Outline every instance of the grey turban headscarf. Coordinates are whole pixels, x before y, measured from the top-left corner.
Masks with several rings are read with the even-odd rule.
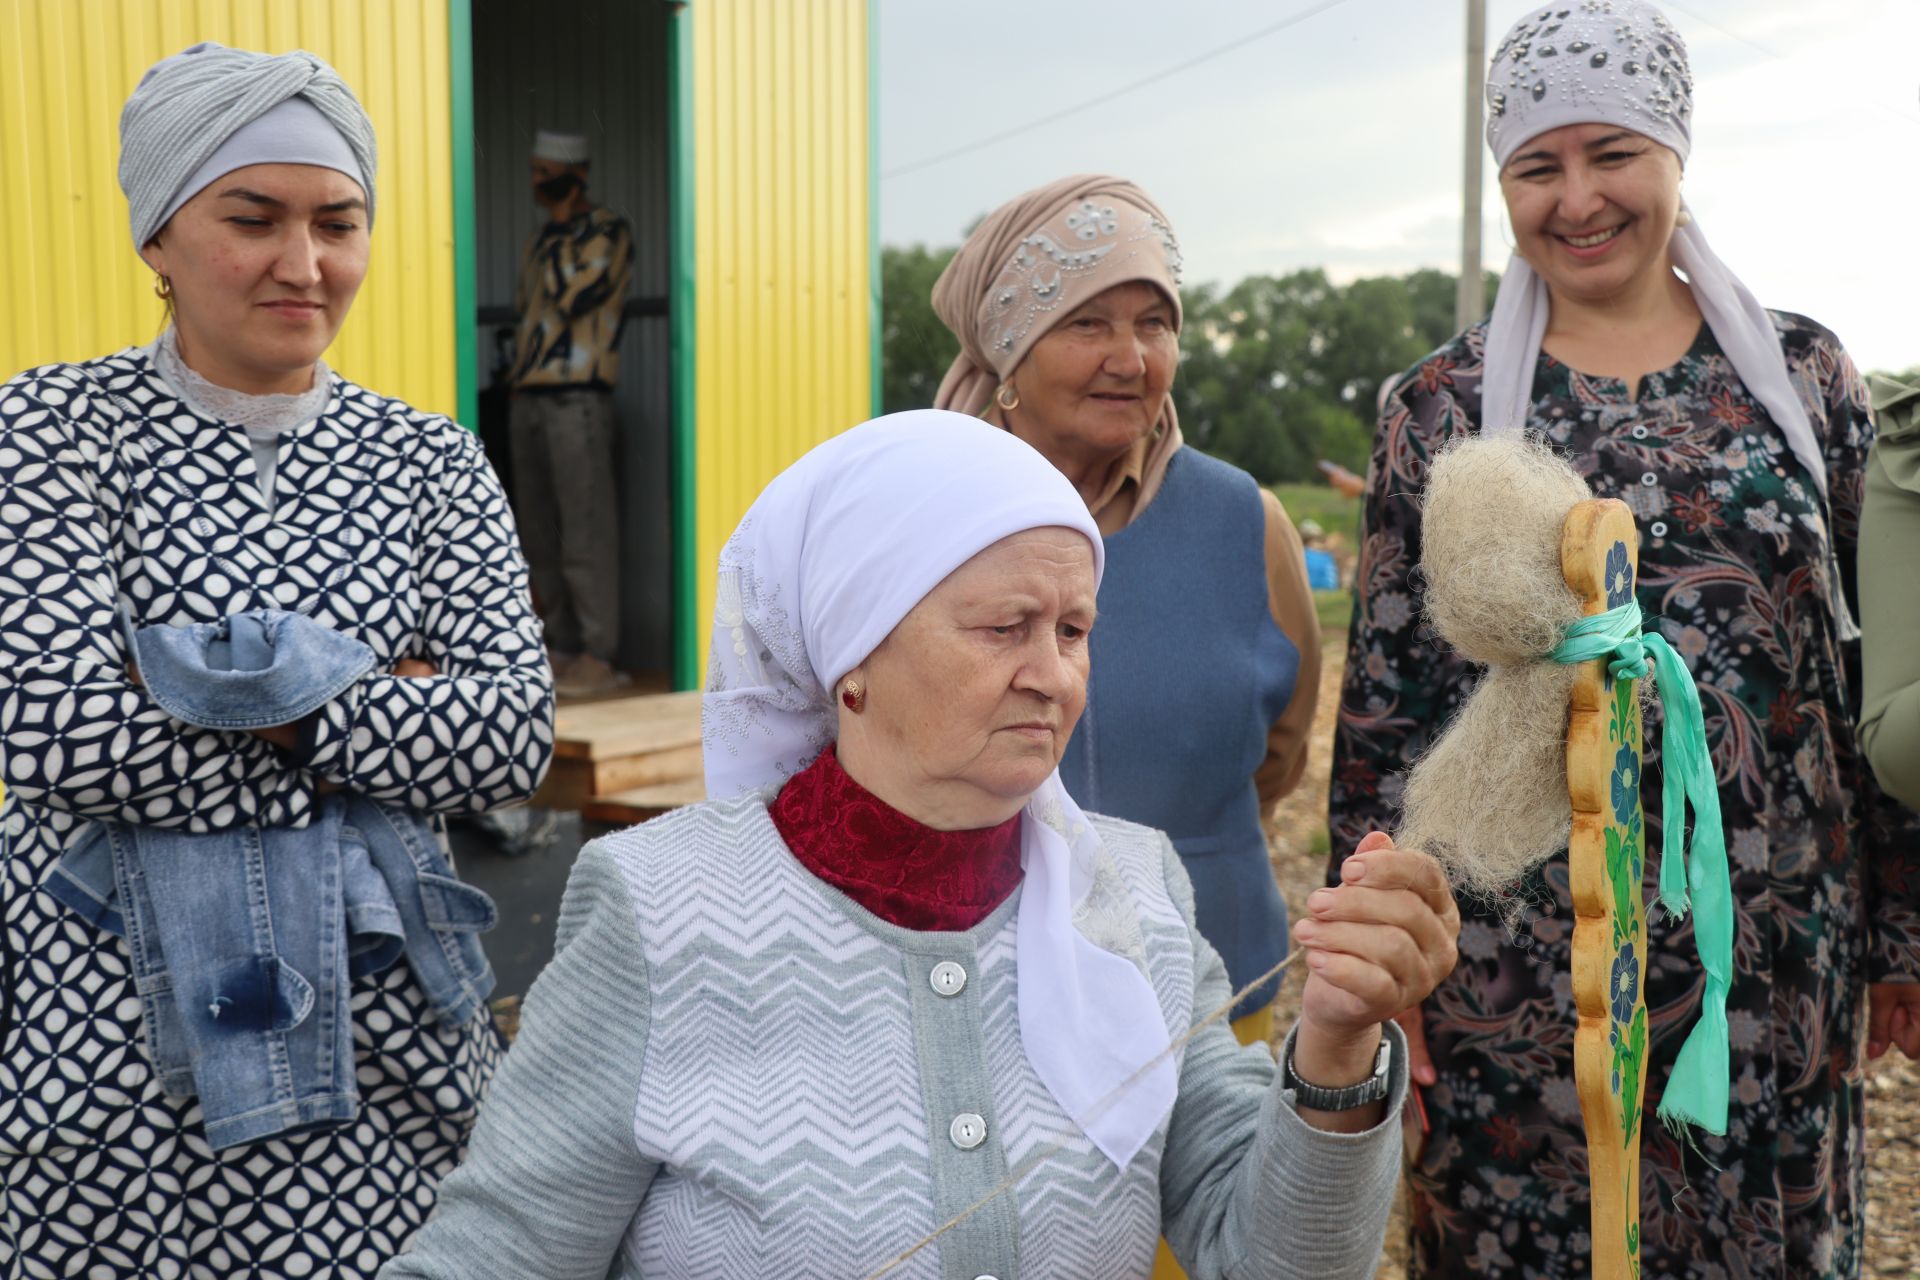
[[[1684,165],[1690,153],[1693,85],[1685,42],[1663,13],[1645,0],[1587,0],[1577,5],[1531,12],[1510,30],[1493,55],[1487,79],[1487,141],[1501,167],[1528,142],[1551,130],[1574,124],[1606,124],[1634,131],[1674,151]],[[1672,261],[1685,274],[1702,315],[1743,383],[1781,431],[1827,509],[1827,481],[1823,450],[1789,372],[1772,319],[1750,291],[1713,252],[1697,220],[1690,216],[1669,241]],[[1516,251],[1502,277],[1486,339],[1483,385],[1482,434],[1520,434],[1526,427],[1536,364],[1551,311],[1546,285]],[[1837,567],[1829,563],[1828,599],[1843,639],[1858,634],[1840,588]]]
[[[271,56],[205,41],[151,66],[127,101],[120,119],[121,152],[118,177],[129,202],[131,230],[136,249],[146,246],[183,202],[223,173],[253,163],[310,163],[338,169],[359,182],[365,193],[371,226],[375,196],[376,146],[372,122],[349,87],[327,62],[304,50]],[[338,136],[316,129],[313,112]],[[258,121],[263,128],[235,140]],[[280,109],[296,97],[302,106]]]

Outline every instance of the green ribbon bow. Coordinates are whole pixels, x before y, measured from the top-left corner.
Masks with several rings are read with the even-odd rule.
[[[1564,665],[1604,658],[1615,679],[1643,679],[1652,668],[1665,715],[1663,743],[1663,858],[1659,880],[1659,901],[1676,918],[1693,909],[1696,947],[1708,979],[1700,1013],[1676,1060],[1657,1113],[1671,1131],[1689,1123],[1717,1135],[1726,1134],[1731,1070],[1726,1005],[1732,974],[1734,919],[1731,886],[1716,780],[1706,741],[1703,714],[1695,681],[1680,657],[1658,632],[1644,631],[1641,608],[1633,601],[1574,623],[1549,656]],[[1690,803],[1695,814],[1691,845],[1685,838],[1685,808]]]

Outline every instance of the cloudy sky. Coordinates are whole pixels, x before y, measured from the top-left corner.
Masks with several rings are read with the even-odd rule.
[[[1459,265],[1465,6],[1457,0],[880,0],[879,11],[881,226],[886,243],[953,244],[973,219],[1006,197],[1070,172],[1109,171],[1136,179],[1165,207],[1181,237],[1190,282],[1321,265],[1337,278]],[[1838,332],[1863,368],[1909,368],[1920,356],[1920,0],[1685,0],[1665,7],[1689,43],[1696,82],[1695,142],[1684,193],[1716,249],[1767,305],[1809,314]],[[1505,263],[1510,242],[1489,160],[1482,245],[1489,266]],[[1488,50],[1529,7],[1512,0],[1488,0]],[[1113,91],[1204,58],[1127,93]]]

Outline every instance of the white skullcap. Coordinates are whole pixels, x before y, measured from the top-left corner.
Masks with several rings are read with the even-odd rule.
[[[589,146],[586,134],[542,129],[537,131],[532,154],[536,158],[569,165],[583,165],[589,162]]]

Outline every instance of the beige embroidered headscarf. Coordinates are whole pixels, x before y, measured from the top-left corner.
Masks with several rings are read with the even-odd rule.
[[[1089,299],[1116,285],[1143,280],[1160,288],[1173,304],[1175,329],[1181,324],[1179,285],[1181,258],[1176,238],[1162,211],[1144,191],[1125,179],[1101,174],[1067,177],[1013,198],[985,218],[968,238],[933,287],[933,309],[961,342],[961,351],[943,379],[933,406],[978,416],[988,409],[999,384],[1013,374],[1037,340]],[[1167,397],[1141,476],[1134,510],[1143,508],[1159,488],[1170,457],[1183,443],[1171,396]]]

